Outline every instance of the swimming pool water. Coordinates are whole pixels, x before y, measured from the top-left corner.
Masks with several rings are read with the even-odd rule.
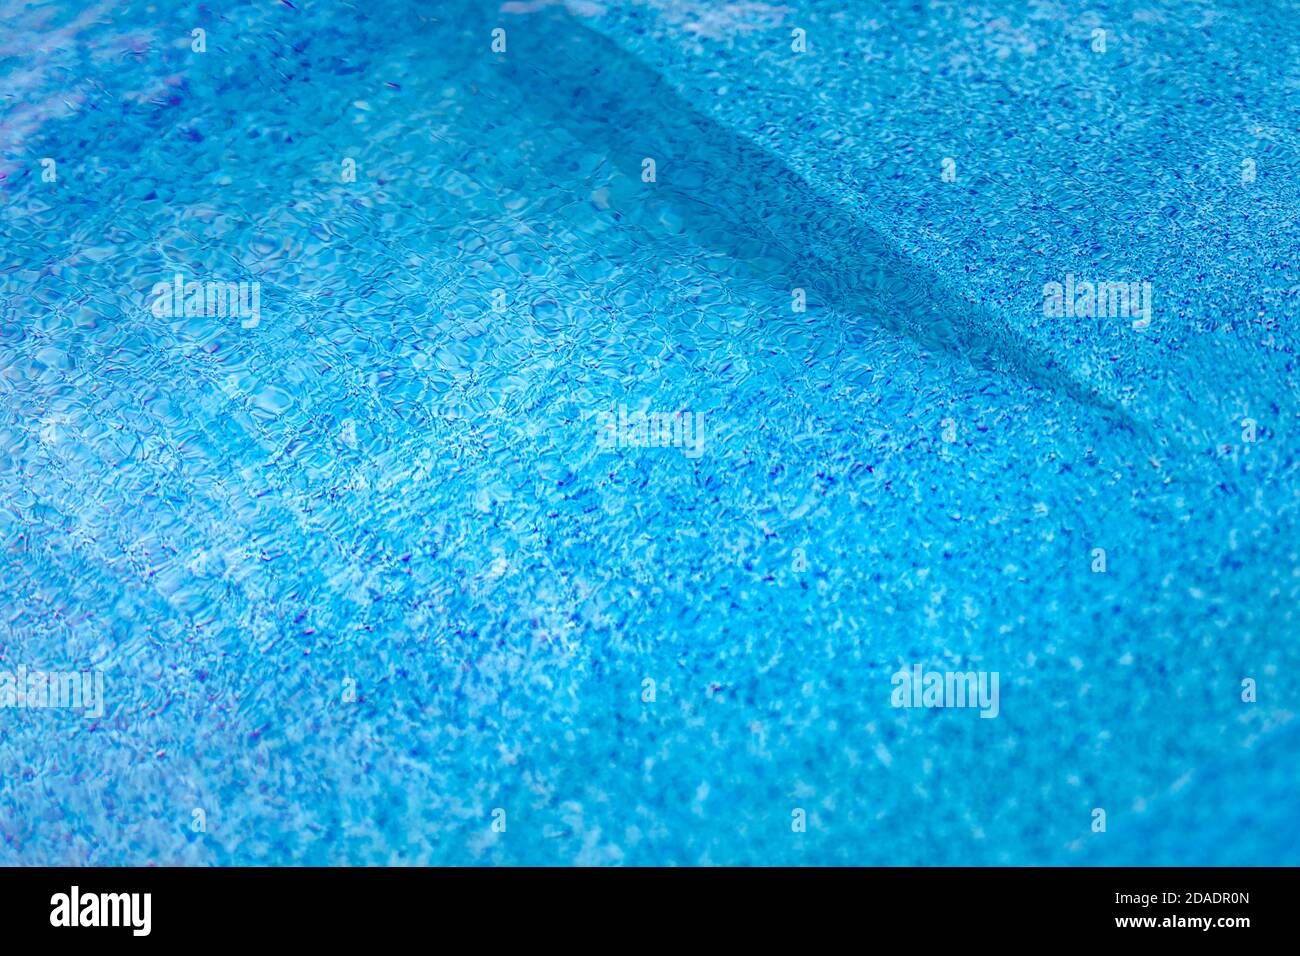
[[[0,668],[102,673],[105,710],[0,708],[0,864],[1267,864],[1299,862],[1296,600],[1299,596],[1297,343],[1300,21],[1292,5],[1261,3],[507,2],[173,4],[0,2],[0,537]],[[1000,675],[999,713],[893,706],[891,676],[909,667]],[[1138,315],[1047,315],[1046,288],[1076,282],[1150,283],[1149,325]],[[158,306],[178,273],[184,282],[256,282],[258,314]],[[681,412],[657,440],[619,424]]]

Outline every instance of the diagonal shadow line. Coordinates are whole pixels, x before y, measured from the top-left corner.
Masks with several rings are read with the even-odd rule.
[[[513,83],[521,108],[568,133],[592,152],[603,153],[627,177],[640,182],[643,157],[656,158],[659,176],[653,187],[657,200],[671,204],[697,242],[729,257],[756,265],[754,271],[787,289],[800,285],[841,313],[864,317],[930,350],[1065,396],[1124,430],[1157,442],[1152,425],[1068,370],[1048,351],[1011,326],[951,292],[937,274],[900,254],[878,230],[838,204],[772,154],[700,113],[659,74],[604,35],[565,14],[551,10],[521,19],[511,30],[509,52],[500,66]]]

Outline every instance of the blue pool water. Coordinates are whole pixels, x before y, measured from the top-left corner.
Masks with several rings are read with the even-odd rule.
[[[0,2],[0,669],[100,673],[104,712],[14,705],[0,707],[0,864],[1300,864],[1298,411],[1300,18],[1289,5],[1253,2],[939,3],[701,1],[173,4]],[[892,674],[911,667],[1000,675],[999,712],[894,707]],[[1074,282],[1150,283],[1149,325],[1132,315],[1046,314],[1046,288]],[[257,283],[258,315],[157,307],[178,272],[187,281]],[[701,429],[645,448],[617,429],[620,414],[688,412]]]

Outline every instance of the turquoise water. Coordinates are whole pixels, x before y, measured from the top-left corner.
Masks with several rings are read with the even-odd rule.
[[[1262,864],[1299,862],[1296,598],[1300,596],[1297,372],[1300,19],[1294,6],[1266,3],[952,4],[467,3],[58,4],[0,3],[0,537],[0,668],[102,673],[105,711],[0,706],[0,864]],[[1000,712],[893,707],[891,675],[909,666],[1000,675]],[[1076,281],[1150,283],[1149,325],[1134,315],[1046,315],[1045,290]],[[178,272],[186,281],[258,283],[258,315],[157,307]],[[653,448],[608,425],[660,412],[680,428]]]

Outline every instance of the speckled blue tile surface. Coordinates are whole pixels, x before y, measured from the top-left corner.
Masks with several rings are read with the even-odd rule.
[[[1300,864],[1297,601],[1300,596],[1300,330],[1300,7],[1293,3],[588,2],[148,4],[0,3],[0,864]],[[1000,675],[999,713],[894,706],[892,675],[910,667]],[[104,712],[20,704],[3,682],[21,669],[102,674]],[[257,283],[257,316],[156,307],[177,273],[187,281]],[[1047,307],[1051,287],[1149,288],[1145,313]],[[631,441],[620,422],[685,412],[697,428]]]

